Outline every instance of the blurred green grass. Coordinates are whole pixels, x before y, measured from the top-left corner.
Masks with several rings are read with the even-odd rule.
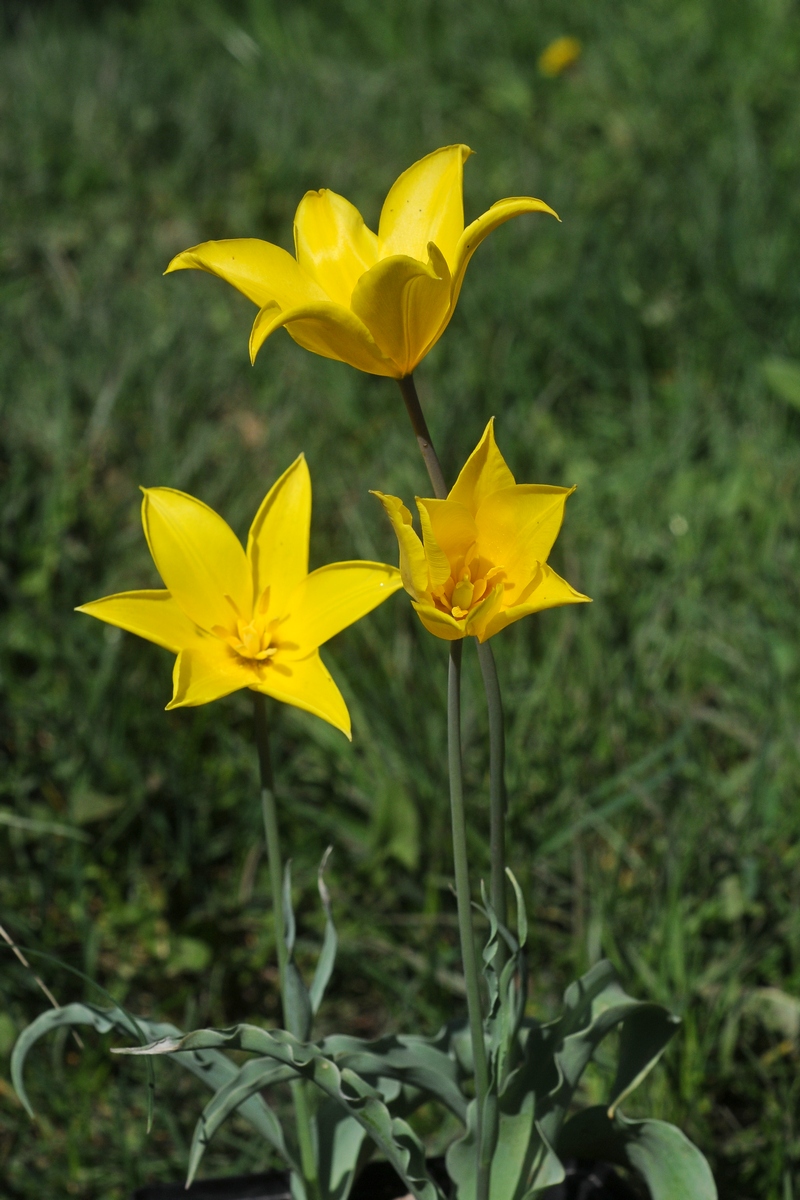
[[[568,978],[605,952],[618,964],[630,990],[668,1002],[685,1020],[677,1041],[635,1104],[681,1124],[711,1158],[724,1198],[797,1196],[800,883],[798,576],[800,421],[791,387],[800,353],[800,20],[789,0],[463,2],[420,0],[172,3],[24,8],[7,17],[0,53],[0,605],[0,754],[0,920],[23,942],[63,956],[136,1008],[189,1024],[275,1018],[278,1005],[246,696],[165,715],[172,663],[165,653],[72,614],[74,604],[119,589],[156,584],[140,527],[138,485],[169,484],[203,497],[243,533],[269,483],[303,448],[314,478],[313,563],[354,556],[393,559],[393,538],[368,488],[411,496],[426,485],[394,386],[305,353],[278,333],[251,370],[245,347],[252,306],[204,275],[160,278],[172,253],[205,238],[255,234],[290,246],[293,209],[307,187],[329,186],[353,199],[374,226],[385,191],[402,168],[435,146],[465,140],[478,152],[465,169],[468,219],[505,194],[541,195],[564,220],[520,219],[492,235],[474,258],[451,329],[418,371],[419,388],[451,478],[494,413],[501,445],[519,479],[578,485],[553,561],[595,604],[524,621],[494,641],[508,706],[512,862],[535,911],[535,1011],[549,1013]],[[307,950],[319,929],[313,874],[326,843],[336,846],[329,875],[343,944],[325,1022],[358,1032],[436,1023],[460,1008],[443,757],[444,654],[399,597],[333,643],[325,654],[353,709],[355,744],[288,709],[276,714],[275,756]],[[200,1093],[162,1068],[155,1134],[145,1138],[141,1073],[60,1041],[31,1061],[31,1092],[43,1122],[33,1128],[0,1077],[0,1151],[8,1196],[120,1197],[144,1179],[180,1177]],[[469,655],[466,733],[475,862],[485,861],[486,723],[473,655]],[[0,1050],[43,1005],[32,980],[7,957],[0,972]],[[208,1172],[260,1166],[265,1160],[236,1124],[211,1147]],[[551,38],[568,32],[585,43],[581,63],[560,79],[540,78],[535,59]],[[80,983],[42,966],[60,999],[80,997]],[[87,842],[53,834],[53,822],[83,831]]]

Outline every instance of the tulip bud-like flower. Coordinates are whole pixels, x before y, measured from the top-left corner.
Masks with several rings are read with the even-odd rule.
[[[442,335],[456,306],[467,265],[477,246],[492,230],[514,216],[537,211],[557,216],[542,200],[522,196],[500,200],[465,229],[463,209],[463,163],[472,151],[462,144],[436,150],[408,168],[394,183],[383,205],[377,235],[366,226],[358,210],[344,198],[327,189],[305,193],[294,220],[295,258],[278,246],[253,238],[208,241],[175,256],[166,272],[197,267],[231,283],[259,307],[250,338],[251,361],[272,332],[284,326],[298,344],[319,355],[344,362],[371,374],[399,378],[409,375]]]
[[[375,492],[390,518],[399,544],[402,581],[425,628],[437,637],[450,641],[474,635],[481,643],[527,614],[554,607],[589,601],[547,565],[547,559],[561,527],[566,499],[575,489],[534,484],[518,485],[495,443],[492,420],[446,499],[417,499],[423,540],[413,530],[411,514],[399,498]]]
[[[311,507],[311,482],[304,456],[300,455],[268,492],[250,528],[246,552],[227,522],[202,502],[182,492],[167,488],[143,488],[142,521],[150,552],[167,590],[134,591],[106,597],[81,606],[78,610],[151,641],[177,654],[173,675],[174,693],[167,709],[201,705],[246,687],[317,715],[350,737],[350,718],[344,699],[319,656],[319,646],[366,614],[403,585],[398,571],[390,565],[361,561],[335,563],[307,573]]]

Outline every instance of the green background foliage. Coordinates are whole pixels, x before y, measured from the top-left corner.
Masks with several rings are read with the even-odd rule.
[[[706,1151],[728,1200],[799,1194],[800,808],[797,803],[799,692],[800,308],[800,19],[791,0],[499,0],[154,2],[148,5],[7,7],[0,51],[0,696],[0,919],[18,939],[76,965],[137,1011],[184,1025],[277,1019],[277,983],[247,695],[165,715],[172,661],[163,651],[73,614],[73,605],[117,590],[158,585],[140,527],[138,485],[168,484],[201,496],[243,534],[266,488],[302,448],[315,481],[312,564],[358,556],[394,560],[395,541],[369,487],[411,497],[427,485],[395,385],[309,355],[279,332],[251,369],[245,352],[253,307],[226,286],[199,273],[160,278],[172,254],[205,238],[254,235],[290,246],[292,212],[305,189],[328,186],[354,200],[374,227],[385,190],[404,166],[436,146],[464,140],[478,152],[465,169],[468,220],[503,195],[541,195],[564,219],[521,218],[493,234],[474,258],[451,329],[417,372],[420,392],[450,479],[494,413],[500,444],[519,480],[578,485],[552,562],[595,603],[529,618],[494,640],[509,714],[510,856],[533,913],[533,1012],[550,1015],[567,980],[606,953],[633,994],[670,1005],[685,1021],[662,1064],[625,1110],[675,1121]],[[286,850],[293,856],[302,959],[322,932],[314,872],[326,844],[335,846],[328,875],[343,943],[322,1027],[364,1034],[435,1026],[463,1008],[450,877],[444,748],[445,646],[423,633],[402,593],[323,652],[353,711],[355,743],[289,708],[275,713],[275,749]],[[12,1038],[45,1004],[29,976],[3,951],[0,1003],[0,1153],[7,1196],[71,1195],[119,1200],[144,1179],[180,1178],[203,1089],[161,1063],[155,1133],[145,1137],[142,1069],[112,1060],[98,1038],[81,1051],[63,1037],[31,1058],[29,1092],[42,1120],[31,1127],[6,1080]],[[486,719],[474,653],[467,652],[465,731],[474,870],[488,870]],[[208,1151],[206,1172],[261,1168],[266,1158],[235,1121]],[[583,60],[562,78],[541,78],[535,60],[553,36],[581,37]],[[52,964],[38,964],[60,1000],[100,997]]]

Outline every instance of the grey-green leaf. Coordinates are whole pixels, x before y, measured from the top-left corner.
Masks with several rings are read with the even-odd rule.
[[[332,915],[329,893],[324,880],[324,870],[332,850],[329,845],[321,862],[318,873],[318,889],[326,920],[323,942],[309,994],[312,1014],[317,1014],[334,967],[338,945],[338,939]]]
[[[145,1048],[132,1047],[122,1051],[133,1055],[182,1053],[189,1050],[236,1049],[263,1055],[293,1068],[297,1077],[311,1081],[360,1123],[392,1165],[417,1200],[443,1200],[442,1193],[427,1173],[424,1148],[411,1128],[404,1120],[392,1116],[378,1090],[372,1087],[350,1068],[341,1069],[315,1045],[302,1044],[284,1030],[268,1031],[255,1026],[240,1025],[226,1030],[204,1030],[189,1034],[179,1039],[167,1037]]]
[[[389,1035],[371,1042],[344,1035],[334,1035],[320,1042],[320,1049],[341,1067],[347,1067],[372,1081],[382,1078],[396,1079],[402,1084],[423,1090],[449,1108],[460,1120],[465,1121],[467,1104],[459,1084],[459,1068],[457,1062],[431,1040],[409,1035]]]
[[[186,1186],[190,1185],[194,1178],[203,1154],[215,1132],[228,1116],[241,1107],[262,1089],[295,1078],[291,1069],[269,1060],[257,1059],[246,1063],[234,1073],[230,1079],[219,1089],[208,1103],[196,1124],[190,1152]],[[270,1108],[264,1103],[264,1114],[270,1125],[270,1135],[266,1139],[291,1170],[299,1171],[299,1166],[287,1149],[280,1123]]]
[[[646,1181],[652,1200],[717,1200],[717,1191],[709,1165],[702,1154],[679,1129],[665,1122],[654,1120],[628,1120],[619,1112],[611,1119],[605,1109],[599,1106],[587,1109],[575,1115],[563,1127],[558,1143],[559,1155],[602,1159],[637,1171]]]
[[[286,1026],[290,1033],[300,1041],[307,1041],[310,1036],[313,1016],[311,1003],[308,990],[294,961],[290,959],[286,966],[285,987],[286,1009],[284,1016]]]
[[[119,1010],[102,1008],[84,1003],[75,1003],[43,1013],[23,1031],[14,1047],[11,1064],[13,1084],[22,1103],[33,1118],[34,1114],[25,1091],[23,1077],[25,1059],[32,1046],[44,1035],[58,1028],[79,1025],[90,1026],[102,1034],[114,1031],[131,1035],[130,1023]],[[177,1055],[175,1062],[203,1081],[210,1088],[217,1090],[237,1074],[237,1067],[222,1053],[212,1049]],[[274,1117],[260,1096],[254,1096],[241,1105],[241,1112],[267,1141],[272,1141]],[[182,1035],[180,1030],[172,1024],[135,1018],[136,1029],[145,1039],[166,1038],[179,1039]]]
[[[618,1068],[609,1099],[609,1111],[612,1116],[616,1108],[641,1082],[658,1060],[680,1024],[680,1019],[674,1016],[661,1006],[653,1004],[643,1004],[627,1016],[621,1027],[618,1054]]]
[[[282,890],[282,905],[286,947],[290,956],[293,954],[296,936],[296,926],[291,893],[291,859],[285,863]]]
[[[363,1155],[367,1133],[363,1126],[332,1099],[326,1097],[319,1105],[316,1113],[319,1183],[322,1200],[345,1200],[351,1190],[359,1163]]]

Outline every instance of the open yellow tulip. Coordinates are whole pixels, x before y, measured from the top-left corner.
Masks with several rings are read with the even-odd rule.
[[[408,168],[394,183],[383,205],[377,235],[368,229],[355,206],[329,189],[307,192],[297,209],[294,225],[296,258],[272,243],[248,238],[206,242],[176,255],[165,273],[188,268],[202,269],[230,283],[260,307],[249,339],[252,362],[268,336],[284,325],[297,344],[322,356],[345,362],[368,373],[401,379],[409,375],[442,335],[456,306],[467,265],[477,246],[492,230],[514,216],[535,211],[558,215],[541,200],[521,196],[500,200],[465,229],[463,210],[463,163],[472,151],[462,144],[436,150]]]
[[[575,489],[543,485],[517,485],[495,442],[492,419],[446,499],[417,499],[423,539],[414,532],[411,514],[399,498],[375,492],[389,516],[399,543],[402,581],[425,628],[439,638],[450,641],[473,635],[482,643],[513,622],[535,611],[589,600],[547,566],[547,559],[562,524],[566,499]]]
[[[350,737],[350,718],[344,699],[320,658],[318,646],[366,614],[402,586],[399,572],[390,565],[361,561],[335,563],[307,573],[312,484],[305,458],[301,454],[268,492],[250,528],[246,552],[228,524],[208,506],[185,493],[167,488],[143,489],[142,520],[151,555],[167,589],[124,592],[85,604],[77,610],[150,640],[176,654],[173,697],[167,708],[201,705],[246,687],[317,715]]]

